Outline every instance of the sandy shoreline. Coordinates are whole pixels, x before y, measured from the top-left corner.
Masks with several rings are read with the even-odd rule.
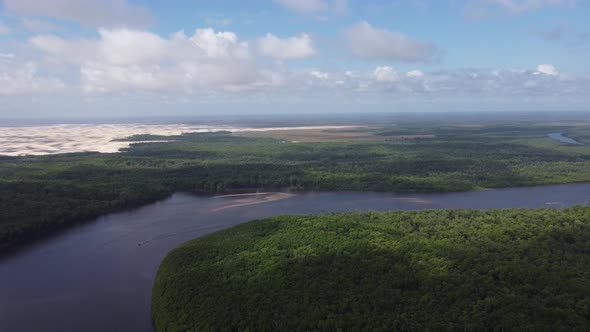
[[[243,199],[239,199],[232,202],[232,204],[223,205],[223,206],[215,208],[210,211],[216,212],[236,207],[258,204],[276,201],[283,200],[294,196],[294,194],[278,192],[266,192],[264,193],[255,193],[233,194],[227,195],[215,196],[215,198],[223,198],[246,197]]]

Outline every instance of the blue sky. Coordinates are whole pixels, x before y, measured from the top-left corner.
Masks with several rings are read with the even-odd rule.
[[[579,0],[393,0],[386,1],[302,0],[202,1],[198,0],[0,0],[0,118],[21,117],[184,115],[221,112],[240,113],[405,111],[590,110],[590,2]]]

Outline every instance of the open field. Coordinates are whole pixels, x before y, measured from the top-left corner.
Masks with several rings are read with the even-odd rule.
[[[269,138],[283,140],[293,143],[306,142],[326,142],[349,141],[372,141],[376,142],[397,140],[398,141],[430,138],[434,138],[434,134],[405,135],[385,136],[378,135],[375,131],[380,127],[372,127],[360,126],[358,127],[353,127],[347,130],[308,129],[274,131],[254,132],[248,132],[236,133],[237,136],[257,138]]]
[[[366,130],[368,128],[359,126],[360,127],[352,127],[348,130],[337,130],[315,129],[303,129],[276,131],[254,132],[247,132],[237,133],[238,136],[256,138],[269,138],[288,141],[289,142],[315,142],[338,141],[348,141],[352,140],[357,141],[382,141],[383,137],[377,136]]]

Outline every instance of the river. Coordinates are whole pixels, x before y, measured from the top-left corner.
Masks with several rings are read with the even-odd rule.
[[[590,183],[479,191],[475,192],[439,194],[402,194],[359,192],[329,192],[267,195],[264,199],[248,198],[241,196],[217,197],[178,193],[165,200],[137,209],[107,215],[69,229],[0,258],[0,331],[151,331],[150,310],[151,287],[158,267],[167,252],[185,241],[250,220],[285,214],[311,214],[357,210],[371,210],[376,211],[410,209],[469,208],[475,209],[492,208],[512,208],[563,207],[587,203],[590,198]]]
[[[547,135],[552,139],[565,143],[577,145],[583,145],[583,144],[571,138],[564,136],[560,133],[551,133]]]

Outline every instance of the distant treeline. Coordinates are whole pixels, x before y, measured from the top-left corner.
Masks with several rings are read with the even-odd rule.
[[[590,181],[590,148],[562,145],[545,137],[547,133],[557,129],[540,127],[478,128],[446,127],[415,128],[382,128],[381,134],[434,134],[433,138],[410,141],[390,141],[357,142],[290,143],[281,145],[282,140],[237,137],[224,133],[183,134],[171,137],[137,136],[130,140],[173,140],[165,143],[139,143],[119,154],[82,153],[47,156],[0,158],[0,247],[27,237],[102,214],[151,202],[165,197],[176,191],[222,192],[244,189],[338,190],[414,192],[443,192],[476,190],[482,188]]]

